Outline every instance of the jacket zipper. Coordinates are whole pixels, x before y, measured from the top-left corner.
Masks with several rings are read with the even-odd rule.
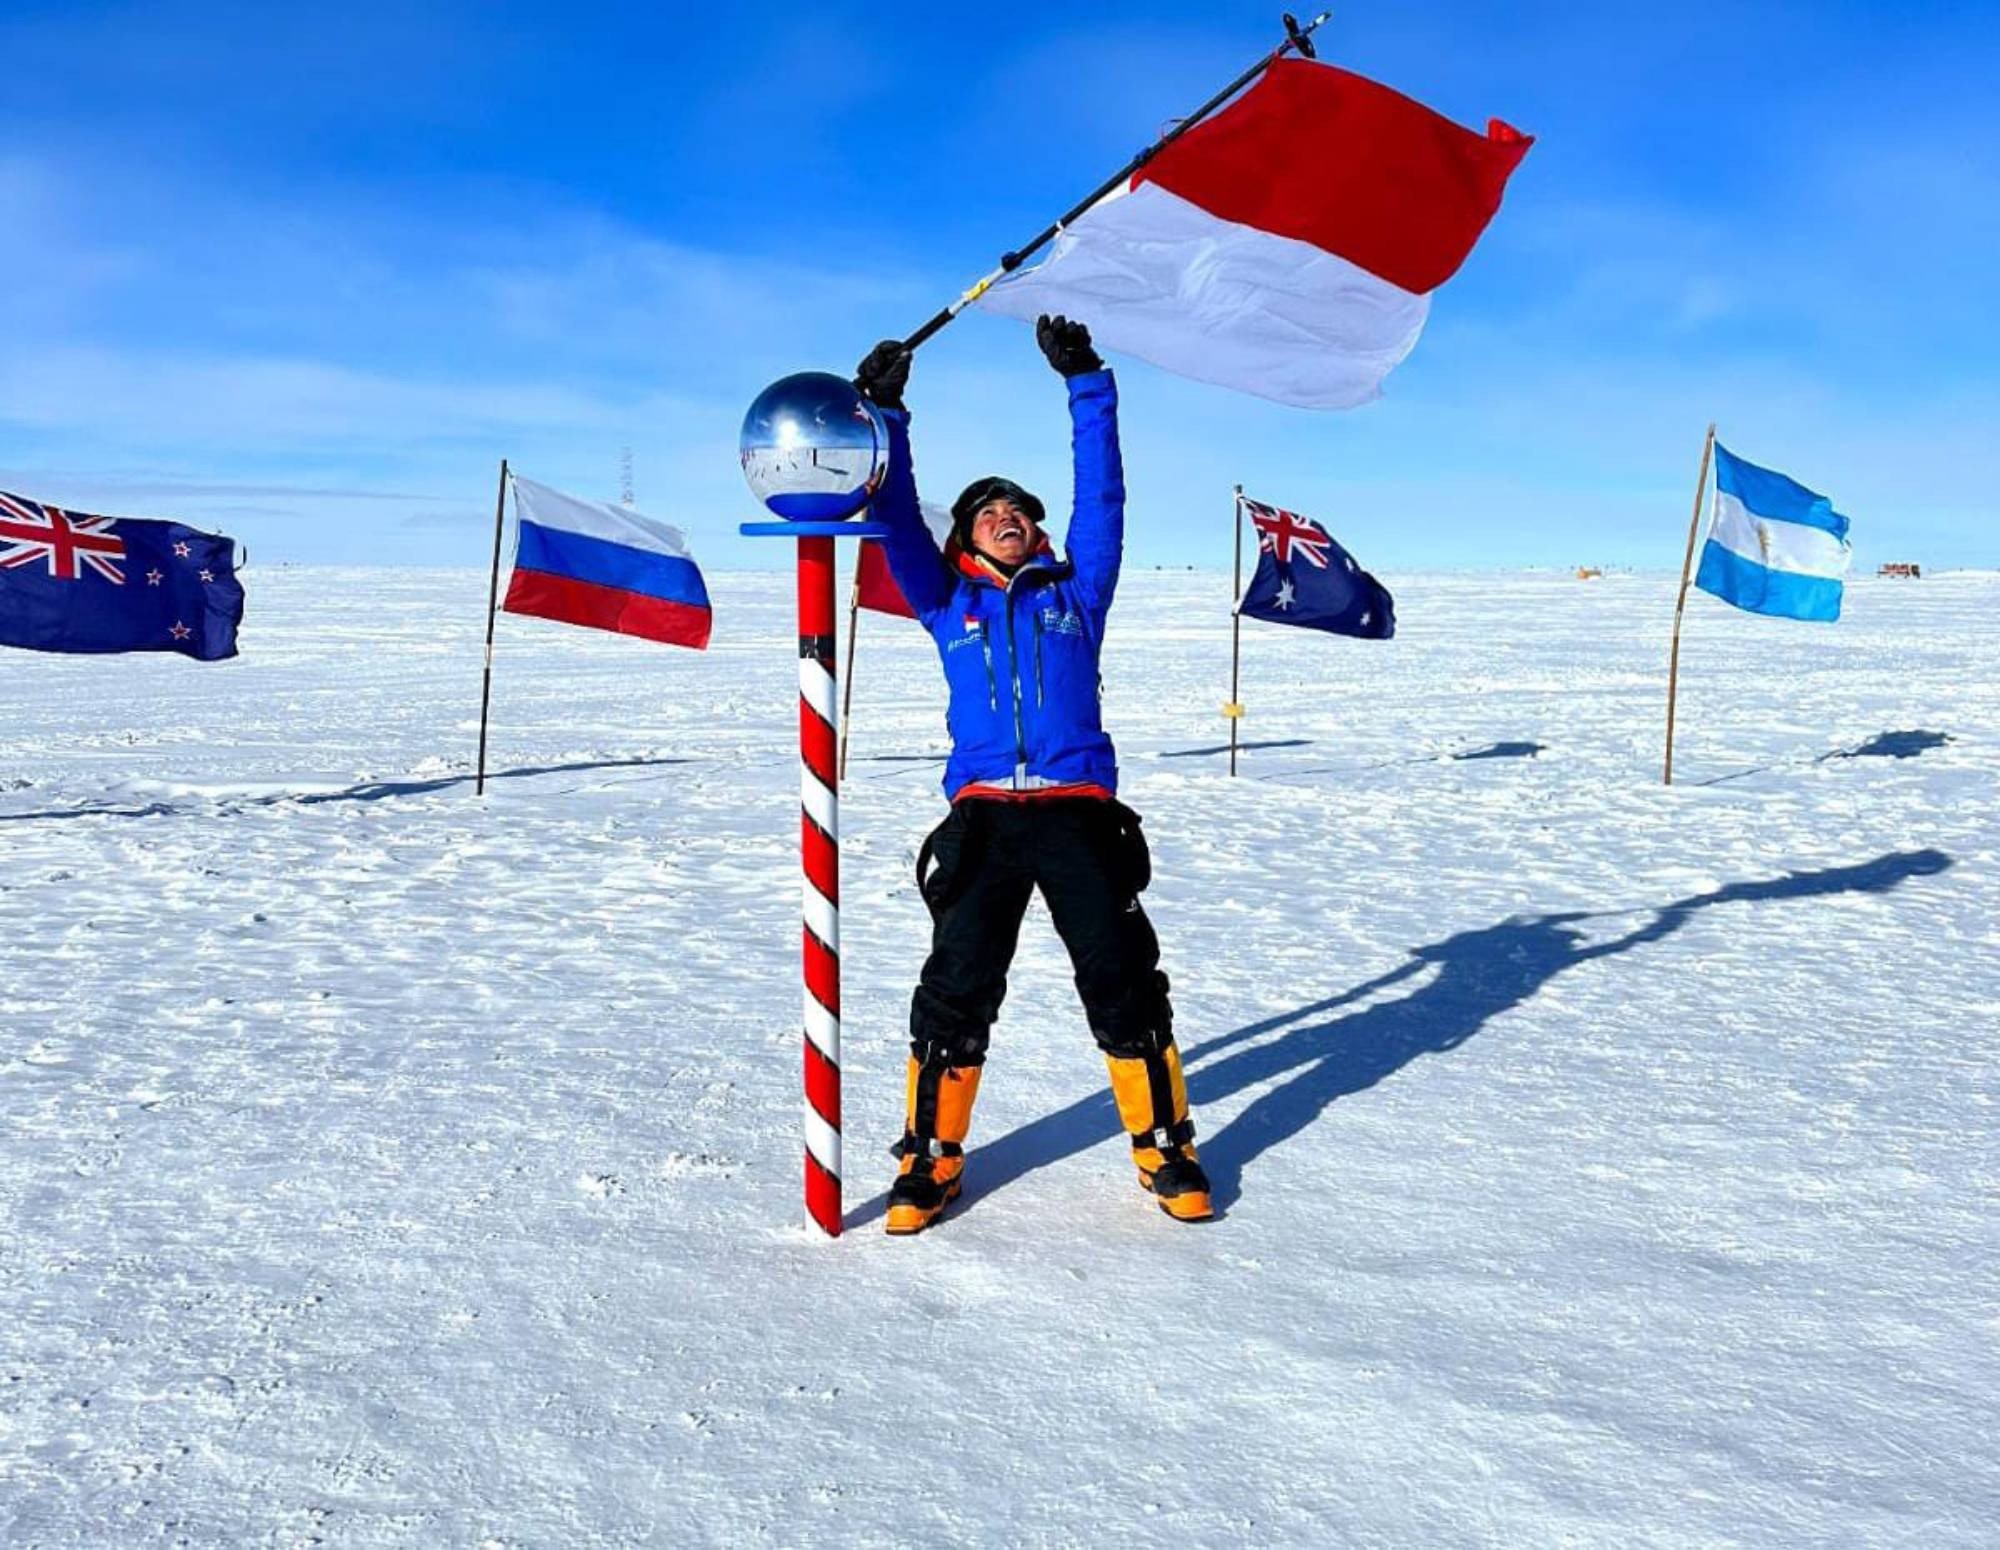
[[[1042,614],[1038,608],[1034,614],[1036,703],[1039,707],[1046,705],[1046,696],[1043,666],[1043,644],[1044,632]]]
[[[982,627],[981,634],[982,655],[989,684],[989,703],[992,710],[997,713],[999,709],[996,669],[991,651],[990,640]]]
[[[1027,772],[1027,763],[1020,669],[1015,630],[1013,585],[1016,578],[1010,579],[1003,597],[1007,625],[1013,707],[1017,744],[1016,790],[1022,789]]]

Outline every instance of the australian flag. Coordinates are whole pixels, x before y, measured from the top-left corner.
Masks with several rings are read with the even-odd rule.
[[[1247,498],[1242,499],[1259,538],[1259,565],[1239,605],[1239,613],[1248,617],[1368,639],[1390,639],[1396,630],[1392,595],[1315,521]]]
[[[237,655],[236,632],[244,611],[244,592],[234,572],[234,541],[174,522],[83,515],[0,491],[0,645],[74,654],[166,650],[209,661]]]

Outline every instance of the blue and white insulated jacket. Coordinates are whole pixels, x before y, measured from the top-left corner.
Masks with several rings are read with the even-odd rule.
[[[905,411],[885,410],[891,441],[890,463],[871,515],[889,527],[883,546],[897,585],[938,646],[949,689],[948,725],[953,745],[943,784],[948,800],[972,784],[1026,793],[1054,786],[1093,785],[1116,792],[1116,753],[1101,724],[1099,654],[1122,557],[1124,493],[1113,374],[1107,369],[1068,379],[1073,436],[1074,504],[1061,561],[1046,545],[1009,580],[953,542],[941,553],[919,510]]]

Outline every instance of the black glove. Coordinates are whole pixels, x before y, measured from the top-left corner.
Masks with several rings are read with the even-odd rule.
[[[910,374],[912,354],[899,340],[884,340],[874,347],[857,367],[853,383],[860,393],[882,408],[902,410],[904,405],[902,396]]]
[[[1103,362],[1092,347],[1088,328],[1082,322],[1073,322],[1060,315],[1042,315],[1036,323],[1036,341],[1052,367],[1066,379],[1081,374],[1103,370]]]

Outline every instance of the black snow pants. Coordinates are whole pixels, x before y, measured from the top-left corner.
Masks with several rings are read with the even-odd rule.
[[[1172,1037],[1167,976],[1159,970],[1159,943],[1137,897],[1150,880],[1150,862],[1138,815],[1116,801],[1085,797],[1051,797],[1019,801],[962,799],[924,844],[918,863],[918,883],[934,919],[933,944],[911,1006],[912,1052],[921,1065],[976,1066],[983,1063],[993,1022],[1001,1006],[1022,920],[1033,891],[1038,887],[1069,954],[1091,1033],[1105,1053],[1131,1059],[1161,1050]]]

